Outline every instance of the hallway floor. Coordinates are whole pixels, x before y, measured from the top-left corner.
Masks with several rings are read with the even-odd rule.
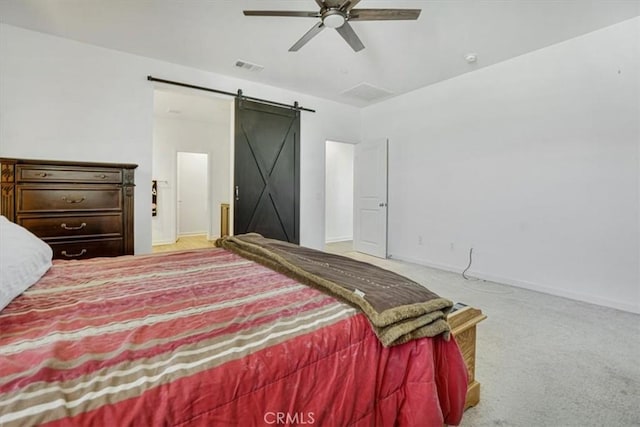
[[[165,252],[211,247],[215,246],[214,245],[214,241],[207,240],[207,235],[197,235],[195,236],[185,236],[179,237],[175,244],[161,245],[157,245],[152,247],[152,253]]]

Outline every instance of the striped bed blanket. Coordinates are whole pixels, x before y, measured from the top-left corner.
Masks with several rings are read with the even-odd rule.
[[[364,316],[354,308],[293,279],[223,249],[213,248],[175,253],[72,261],[55,261],[48,274],[0,312],[0,426],[49,425],[284,425],[314,424],[323,426],[414,425],[457,424],[460,420],[466,392],[466,369],[455,340],[425,338],[388,348],[382,347]]]

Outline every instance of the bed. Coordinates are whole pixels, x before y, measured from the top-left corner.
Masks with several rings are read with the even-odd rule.
[[[468,375],[457,341],[445,333],[384,346],[363,311],[295,278],[221,247],[181,252],[72,261],[54,260],[42,277],[0,309],[0,425],[243,425],[400,426],[459,424],[465,404]],[[25,249],[29,254],[46,249]]]

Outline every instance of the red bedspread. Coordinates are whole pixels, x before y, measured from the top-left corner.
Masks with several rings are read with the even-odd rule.
[[[167,254],[98,259],[76,262],[57,262],[39,282],[0,312],[0,426],[44,425],[260,425],[379,426],[404,425],[439,426],[459,423],[466,391],[466,368],[454,339],[426,338],[389,348],[382,347],[362,314],[331,297],[220,248]]]

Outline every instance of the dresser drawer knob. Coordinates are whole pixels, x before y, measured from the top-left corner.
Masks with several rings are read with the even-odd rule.
[[[79,230],[84,228],[87,224],[83,222],[80,226],[67,226],[65,222],[61,224],[61,228],[65,229],[66,230]]]
[[[65,250],[62,251],[61,254],[66,257],[70,258],[75,257],[79,257],[87,253],[87,251],[86,249],[82,249],[79,253],[74,254],[70,254]]]
[[[70,204],[75,204],[83,202],[85,199],[85,197],[82,197],[78,199],[71,199],[66,197],[68,196],[63,196],[62,199],[63,200]]]
[[[40,172],[42,173],[37,173],[34,175],[41,177],[45,177],[49,175],[45,172]]]
[[[103,174],[98,174],[100,175],[95,175],[96,178],[105,179],[107,178],[107,175]]]

